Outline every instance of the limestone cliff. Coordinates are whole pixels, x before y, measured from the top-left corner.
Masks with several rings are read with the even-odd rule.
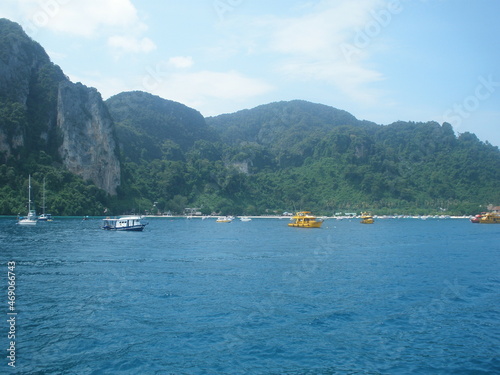
[[[120,165],[117,153],[117,145],[115,139],[113,123],[99,92],[95,89],[87,87],[79,83],[62,82],[59,87],[57,110],[57,125],[63,140],[59,150],[64,164],[68,170],[79,175],[85,179],[93,181],[95,185],[112,194],[116,194],[116,189],[120,182]]]
[[[0,19],[0,162],[13,158],[20,162],[31,156],[35,158],[42,152],[61,163],[70,171],[93,183],[113,196],[120,183],[120,165],[113,121],[99,93],[94,89],[70,82],[59,67],[51,62],[49,57],[41,46],[26,35],[19,25],[6,19]]]

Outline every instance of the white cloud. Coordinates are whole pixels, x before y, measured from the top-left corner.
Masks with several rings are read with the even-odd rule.
[[[90,37],[95,36],[105,27],[119,28],[124,29],[128,27],[135,27],[144,28],[138,18],[136,9],[129,0],[87,0],[83,1],[61,0],[39,1],[41,0],[17,0],[17,4],[24,17],[38,27],[49,29],[53,31],[67,33],[79,36]]]
[[[82,73],[80,70],[77,74],[73,74],[70,72],[65,72],[69,77],[72,82],[80,82],[86,86],[96,88],[99,92],[104,100],[121,92],[133,90],[134,88],[130,86],[128,82],[119,77],[115,77],[104,75],[99,70],[83,71]]]
[[[148,87],[144,87],[143,89],[167,99],[175,100],[197,109],[205,115],[213,115],[218,114],[222,111],[232,109],[239,109],[244,101],[268,93],[274,89],[271,85],[261,80],[247,77],[236,71],[221,72],[207,71],[201,71],[190,73],[176,73],[159,77],[155,80],[150,80]]]
[[[3,0],[8,2],[11,9],[16,9],[22,25],[31,36],[41,29],[46,29],[53,32],[87,38],[103,38],[108,39],[108,45],[123,52],[142,53],[150,52],[156,48],[152,40],[142,35],[148,30],[146,23],[142,22],[135,7],[130,0],[87,0],[83,1],[69,0],[17,0],[13,2],[9,0]]]
[[[331,61],[333,60],[316,62],[308,61],[293,60],[284,64],[279,67],[279,71],[296,79],[307,81],[313,80],[325,82],[333,86],[342,93],[351,99],[367,105],[377,105],[379,97],[383,96],[382,92],[369,86],[384,79],[382,74],[374,70],[366,69],[361,66],[339,62]]]
[[[147,37],[139,38],[141,39],[131,36],[120,36],[119,35],[108,38],[108,45],[114,48],[124,52],[139,53],[147,53],[152,51],[156,49],[156,45]]]
[[[248,29],[249,23],[253,25],[251,33],[246,34],[242,30],[241,35],[246,35],[246,40],[240,43],[247,52],[249,45],[253,46],[254,53],[268,55],[274,59],[274,69],[289,80],[304,81],[318,81],[330,84],[338,91],[352,99],[370,105],[376,104],[384,94],[380,91],[375,89],[373,85],[384,79],[383,74],[368,65],[369,58],[378,39],[395,15],[389,10],[387,1],[379,0],[324,0],[315,5],[310,4],[306,7],[297,10],[298,15],[293,17],[267,16],[247,22],[242,26]],[[369,35],[360,43],[360,35],[364,37],[367,31]],[[257,36],[255,30],[260,30]]]
[[[193,66],[194,62],[191,56],[178,56],[174,57],[171,57],[168,61],[169,65],[170,65],[176,68],[189,68]]]

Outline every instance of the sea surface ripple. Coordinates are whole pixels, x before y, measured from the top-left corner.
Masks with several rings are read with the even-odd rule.
[[[15,225],[13,218],[1,218],[0,223],[0,287],[4,301],[1,308],[0,341],[5,354],[9,348],[7,314],[7,262],[16,261],[16,368],[11,368],[5,355],[0,357],[0,374],[290,374],[500,374],[500,225],[482,225],[459,219],[437,220],[388,219],[378,220],[372,225],[361,225],[358,220],[327,220],[321,229],[289,228],[285,219],[255,219],[250,222],[217,223],[213,220],[153,218],[143,232],[113,232],[100,229],[100,219],[63,218],[29,228]]]

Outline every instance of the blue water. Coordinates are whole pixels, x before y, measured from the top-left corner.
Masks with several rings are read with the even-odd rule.
[[[144,232],[112,232],[99,229],[100,220],[61,219],[31,227],[16,226],[13,219],[0,219],[1,262],[0,267],[0,312],[3,316],[0,325],[0,373],[11,374],[417,374],[500,374],[500,225],[482,225],[459,219],[435,220],[390,219],[376,221],[375,225],[362,225],[356,220],[328,220],[321,229],[288,228],[286,220],[256,219],[250,222],[217,223],[213,220],[152,219]],[[7,314],[7,261],[16,261],[16,368],[10,368],[5,354],[9,348]]]

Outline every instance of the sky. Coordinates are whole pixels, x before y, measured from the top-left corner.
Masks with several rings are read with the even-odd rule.
[[[0,16],[19,23],[31,38],[39,43],[72,81],[97,88],[105,99],[124,91],[140,90],[187,105],[208,116],[230,113],[273,102],[300,99],[323,104],[348,111],[358,118],[384,125],[399,121],[434,121],[451,123],[456,133],[473,132],[482,140],[500,147],[500,21],[500,0],[182,0],[1,0]]]

